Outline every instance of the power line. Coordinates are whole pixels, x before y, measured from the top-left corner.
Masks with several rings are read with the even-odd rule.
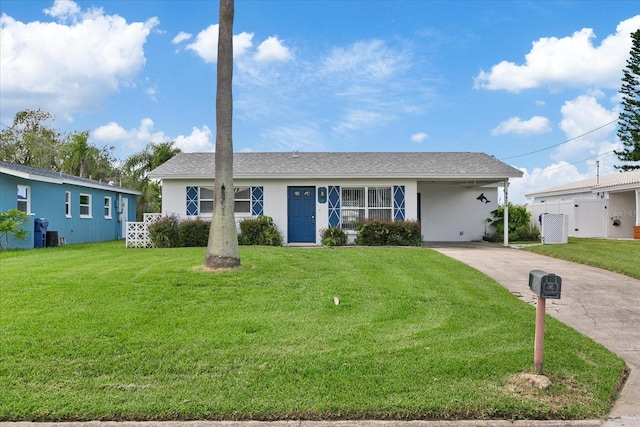
[[[579,163],[585,162],[611,153],[615,151],[616,150],[611,150],[606,152],[605,152],[591,157],[576,161],[576,162],[559,165],[541,170],[537,172],[533,172],[529,175],[539,174],[543,174],[549,171],[552,171],[566,167],[573,166]],[[611,169],[605,166],[601,166],[606,169]]]
[[[534,151],[518,155],[503,158],[500,160],[505,160],[517,158],[522,157],[544,151],[549,149],[554,148],[567,143],[585,136],[601,129],[612,124],[617,122],[618,118],[612,121],[598,127],[575,137],[566,140],[560,143]]]

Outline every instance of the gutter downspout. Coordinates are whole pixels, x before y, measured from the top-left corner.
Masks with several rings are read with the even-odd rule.
[[[509,181],[507,177],[504,182],[504,208],[503,223],[504,227],[503,246],[509,246],[509,237],[508,239],[509,231],[509,215],[508,208],[509,204],[508,199],[508,193]]]

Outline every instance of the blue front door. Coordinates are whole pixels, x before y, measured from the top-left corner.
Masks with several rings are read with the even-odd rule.
[[[288,243],[316,243],[315,209],[315,187],[288,187]]]

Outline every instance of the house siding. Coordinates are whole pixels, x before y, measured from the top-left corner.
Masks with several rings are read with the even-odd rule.
[[[331,180],[327,179],[255,180],[244,180],[236,179],[233,184],[237,187],[252,187],[252,201],[254,196],[262,195],[261,203],[263,210],[263,214],[273,218],[274,222],[287,240],[288,232],[287,191],[288,187],[314,187],[316,192],[315,214],[316,232],[315,243],[320,244],[322,231],[330,226],[338,226],[340,215],[339,203],[336,203],[336,193],[339,197],[341,187],[391,187],[395,195],[393,217],[397,219],[417,220],[417,199],[404,197],[403,194],[416,194],[417,184],[416,180],[396,179],[373,179]],[[187,214],[187,187],[213,186],[213,180],[202,180],[164,179],[162,187],[163,215],[175,214],[184,219],[195,216]],[[327,199],[323,204],[319,202],[317,196],[317,190],[320,186],[328,189]],[[258,205],[252,202],[252,211],[253,215],[236,215],[237,223],[245,218],[257,215],[254,209]],[[200,215],[199,218],[210,218],[212,215]],[[255,193],[256,189],[261,189],[261,194]]]
[[[17,207],[17,185],[24,185],[30,187],[30,210],[28,220],[22,227],[30,232],[27,241],[14,240],[8,247],[26,249],[34,247],[34,219],[39,218],[46,218],[49,222],[47,231],[57,231],[59,237],[64,237],[67,244],[114,240],[124,238],[122,223],[120,219],[119,204],[122,198],[126,198],[128,202],[128,218],[135,218],[136,200],[135,196],[118,192],[85,187],[68,183],[59,184],[22,178],[9,175],[0,174],[0,210],[5,211]],[[80,194],[86,194],[91,196],[91,218],[80,218]],[[111,211],[111,219],[106,219],[104,215],[104,197],[110,197]],[[66,192],[71,194],[71,214],[68,218],[65,213],[65,204]]]

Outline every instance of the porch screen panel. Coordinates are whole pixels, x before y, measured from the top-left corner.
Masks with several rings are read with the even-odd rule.
[[[257,187],[252,187],[251,192],[251,213],[255,216],[264,214],[264,190],[262,186]]]
[[[390,221],[392,217],[391,187],[369,187],[367,194],[369,212],[368,213],[368,219],[373,219]]]
[[[365,188],[342,188],[341,195],[341,218],[342,228],[346,230],[352,230],[356,228],[358,223],[366,219],[366,211]]]
[[[186,215],[189,216],[198,215],[199,212],[198,207],[198,187],[187,186],[186,189]]]
[[[328,217],[329,227],[340,227],[341,212],[340,197],[340,186],[328,186]]]
[[[394,215],[394,221],[405,221],[405,186],[394,186],[394,209],[393,207]]]

